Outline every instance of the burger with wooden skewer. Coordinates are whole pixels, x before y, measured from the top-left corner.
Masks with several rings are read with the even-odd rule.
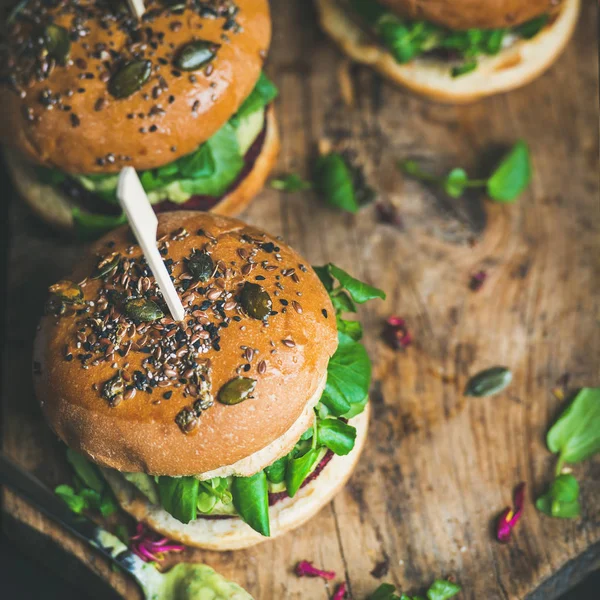
[[[271,22],[267,0],[188,0],[181,2],[146,0],[144,13],[139,19],[126,2],[66,0],[28,0],[20,4],[10,17],[3,47],[0,132],[10,173],[20,194],[40,217],[57,227],[94,235],[126,222],[115,197],[118,173],[123,166],[134,166],[156,211],[173,210],[207,210],[226,215],[238,214],[262,187],[276,158],[279,144],[273,106],[277,90],[261,70],[270,44]]]
[[[172,212],[159,215],[158,248],[185,311],[180,322],[171,315],[146,260],[126,226],[99,240],[69,278],[53,286],[35,345],[34,375],[36,392],[51,427],[68,446],[100,467],[123,509],[169,538],[206,549],[223,550],[247,547],[290,530],[308,520],[340,490],[354,469],[366,436],[371,365],[361,341],[361,323],[344,318],[344,312],[356,311],[356,304],[385,296],[380,290],[359,281],[332,264],[315,269],[280,239],[231,218],[200,212]]]
[[[372,66],[392,81],[435,100],[458,103],[469,101],[522,86],[541,74],[554,63],[572,36],[580,10],[580,0],[316,0],[321,26],[352,59]]]

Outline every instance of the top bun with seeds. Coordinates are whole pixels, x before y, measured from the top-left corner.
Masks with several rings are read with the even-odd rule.
[[[314,419],[313,411],[325,384],[328,361],[337,348],[336,318],[326,289],[305,260],[280,240],[233,219],[195,212],[162,213],[159,218],[159,247],[187,312],[183,324],[172,320],[128,227],[120,228],[97,242],[68,279],[50,287],[51,295],[34,346],[34,380],[37,397],[52,428],[67,445],[98,464],[121,471],[174,476],[220,473],[250,475],[289,451]],[[242,465],[251,456],[254,464]]]

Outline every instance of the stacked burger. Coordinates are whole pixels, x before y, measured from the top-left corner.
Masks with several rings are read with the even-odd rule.
[[[190,0],[186,2],[145,1],[146,12],[139,21],[124,2],[117,3],[106,0],[32,0],[20,4],[9,19],[7,37],[3,46],[0,131],[9,168],[18,191],[38,214],[57,227],[95,234],[125,222],[116,199],[117,176],[123,166],[134,166],[156,210],[192,209],[211,210],[221,214],[237,214],[262,187],[278,152],[278,137],[272,105],[277,90],[261,70],[270,44],[271,24],[267,0]]]
[[[69,447],[101,467],[122,508],[157,531],[183,543],[216,550],[243,548],[301,525],[329,501],[349,477],[365,441],[371,366],[360,340],[360,323],[344,319],[342,312],[355,310],[355,303],[385,297],[382,291],[358,281],[334,265],[315,269],[279,239],[240,222],[208,213],[179,211],[159,215],[159,249],[187,313],[183,322],[173,321],[139,247],[132,244],[129,228],[122,227],[97,242],[69,279],[54,284],[36,340],[34,370],[36,393],[51,427]]]
[[[527,83],[547,69],[563,50],[573,33],[579,12],[580,0],[316,0],[322,27],[353,60],[371,65],[393,81],[419,93],[437,100],[460,103],[516,88]]]

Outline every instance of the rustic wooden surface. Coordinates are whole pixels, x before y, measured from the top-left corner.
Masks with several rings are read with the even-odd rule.
[[[354,109],[343,104],[338,75],[345,61],[317,29],[309,1],[297,0],[277,4],[274,17],[275,36],[268,71],[281,89],[278,109],[284,141],[279,170],[307,173],[318,141],[326,137],[356,153],[384,199],[397,205],[403,224],[400,228],[378,222],[374,208],[366,208],[357,217],[328,210],[311,192],[285,195],[267,189],[243,217],[285,238],[315,265],[330,260],[388,291],[387,302],[373,302],[361,309],[367,347],[375,365],[372,396],[374,410],[368,447],[349,485],[334,502],[297,532],[248,550],[223,554],[196,551],[184,557],[205,561],[246,588],[258,599],[329,598],[334,587],[319,580],[297,579],[290,571],[299,559],[309,559],[347,579],[352,598],[361,600],[381,582],[370,573],[378,562],[390,563],[385,578],[407,591],[420,591],[436,576],[454,575],[464,588],[461,599],[554,599],[600,562],[600,464],[591,460],[575,469],[582,486],[583,517],[573,521],[552,520],[537,513],[532,502],[550,480],[555,462],[544,446],[544,434],[562,406],[551,391],[560,375],[571,373],[571,386],[598,385],[599,343],[597,324],[600,287],[598,217],[598,71],[596,45],[597,3],[587,2],[574,42],[550,72],[525,89],[460,108],[431,104],[390,86],[366,68],[349,69],[355,95]],[[2,397],[3,450],[52,486],[67,479],[62,449],[45,426],[30,389],[29,365],[35,315],[40,313],[47,286],[69,270],[81,250],[77,243],[57,237],[33,219],[22,206],[14,202],[10,215],[11,234]],[[399,157],[417,156],[440,172],[459,164],[476,174],[519,136],[530,142],[536,173],[529,191],[513,206],[494,205],[475,195],[458,202],[402,177],[394,166]],[[134,584],[111,571],[104,562],[10,493],[4,492],[5,530],[28,548],[87,586],[87,595],[107,598],[106,588],[93,583],[68,557],[73,553],[126,598],[138,598]],[[507,365],[514,371],[514,382],[506,393],[490,399],[467,399],[461,393],[469,376],[496,363]],[[527,507],[512,541],[504,546],[493,541],[492,521],[511,500],[512,487],[521,480],[528,481]],[[416,341],[406,351],[393,351],[381,342],[382,321],[391,313],[405,317]],[[468,290],[470,275],[481,268],[490,273],[479,293]],[[48,552],[49,537],[58,542],[62,553]],[[22,523],[36,532],[23,533]]]

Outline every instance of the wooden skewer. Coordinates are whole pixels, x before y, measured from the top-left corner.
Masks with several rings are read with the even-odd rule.
[[[156,241],[158,221],[134,168],[130,167],[124,167],[119,176],[117,191],[117,196],[137,240],[142,250],[174,320],[183,321],[185,317],[184,309],[158,249]]]
[[[145,8],[143,0],[127,0],[130,9],[134,16],[140,21],[145,12]]]

